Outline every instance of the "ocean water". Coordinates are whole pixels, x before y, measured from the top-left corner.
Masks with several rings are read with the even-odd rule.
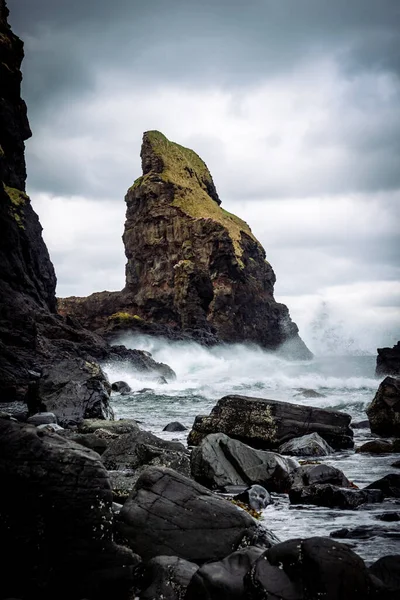
[[[140,422],[141,427],[167,439],[179,440],[186,445],[187,432],[166,433],[161,430],[171,421],[180,421],[190,430],[196,415],[208,414],[218,399],[227,394],[240,394],[254,397],[274,399],[343,411],[351,415],[353,421],[366,420],[365,410],[375,393],[382,378],[375,378],[375,356],[354,356],[316,357],[312,360],[294,362],[255,346],[239,344],[206,348],[191,342],[172,342],[154,337],[125,335],[118,342],[130,347],[149,351],[156,361],[167,363],[177,374],[176,380],[162,385],[157,377],[143,375],[121,364],[107,363],[104,368],[111,382],[124,379],[131,387],[133,392],[126,396],[114,394],[111,401],[117,418],[132,418]],[[318,535],[328,535],[332,531],[345,527],[351,528],[361,525],[371,525],[382,528],[380,534],[368,540],[338,540],[349,544],[369,563],[384,555],[400,552],[400,523],[389,523],[378,520],[377,516],[388,511],[400,512],[400,501],[391,499],[380,504],[365,506],[353,511],[348,511],[307,506],[291,506],[286,495],[274,495],[274,503],[263,511],[262,520],[281,540]],[[400,455],[373,456],[346,451],[321,459],[326,463],[340,468],[352,482],[362,488],[390,472],[400,472],[391,465]],[[355,446],[374,438],[368,429],[355,429]],[[325,396],[318,398],[306,398],[300,393],[303,388],[314,390]]]

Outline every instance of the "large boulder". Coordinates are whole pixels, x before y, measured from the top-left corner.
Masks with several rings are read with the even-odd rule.
[[[377,354],[378,352],[376,367],[376,375],[400,375],[400,340],[391,348],[388,347],[384,348],[377,348]]]
[[[400,437],[400,379],[387,376],[381,383],[372,402],[368,407],[366,412],[370,423],[371,431],[380,435]]]
[[[159,555],[173,555],[197,563],[220,560],[242,545],[261,543],[267,545],[277,541],[276,537],[265,530],[246,512],[236,507],[228,501],[215,495],[199,484],[170,469],[157,467],[150,467],[143,472],[130,496],[121,510],[118,521],[118,530],[134,552],[139,552],[145,561]]]
[[[113,412],[110,405],[110,397],[111,387],[107,377],[98,364],[78,358],[72,358],[55,362],[44,370],[35,390],[29,397],[29,408],[33,413],[39,410],[54,413],[59,424],[64,427],[74,425],[86,418],[113,419]]]
[[[314,432],[314,433],[309,434],[290,440],[279,447],[279,452],[284,455],[301,456],[310,457],[327,456],[333,453],[334,451],[318,433]]]
[[[289,499],[292,504],[305,504],[330,507],[331,508],[354,509],[363,504],[381,502],[384,496],[380,490],[366,489],[361,490],[357,489],[343,488],[327,483],[322,484],[314,484],[303,488],[297,487],[292,488],[289,493]]]
[[[127,434],[123,434],[112,440],[102,456],[102,460],[107,469],[112,470],[121,470],[126,469],[135,470],[145,465],[164,466],[175,470],[187,476],[190,476],[190,461],[189,454],[185,447],[181,443],[162,439],[149,432],[138,430]]]
[[[140,598],[140,600],[183,600],[187,588],[193,576],[199,568],[197,564],[185,560],[174,556],[158,556],[145,563],[141,563],[136,570],[135,575],[135,598]]]
[[[373,589],[369,573],[363,560],[358,556],[347,546],[328,538],[315,537],[306,539],[294,539],[283,542],[266,551],[254,564],[245,579],[246,597],[255,600],[319,600],[323,598],[327,600],[365,600],[370,597]]]
[[[389,555],[381,558],[371,565],[369,569],[370,574],[377,578],[381,581],[384,587],[379,598],[383,600],[398,600],[400,593],[400,555]]]
[[[291,479],[291,489],[299,490],[305,487],[316,484],[323,484],[328,483],[336,486],[348,488],[352,487],[352,485],[342,471],[332,466],[323,464],[319,464],[315,465],[303,465],[292,472]]]
[[[369,485],[365,489],[378,489],[382,491],[385,497],[389,497],[400,498],[400,474],[392,473],[385,476]]]
[[[251,547],[234,552],[219,562],[210,562],[202,566],[194,575],[191,580],[186,593],[185,600],[243,600],[245,591],[244,586],[244,577],[250,569],[252,565],[264,552],[263,548],[254,547]]]
[[[289,490],[291,466],[285,458],[276,453],[255,449],[237,440],[232,439],[221,433],[207,435],[197,447],[193,449],[191,456],[191,469],[193,478],[203,485],[212,489],[222,488],[231,485],[243,485],[258,484],[266,487],[269,491],[284,492]]]
[[[316,432],[334,449],[353,447],[353,432],[349,426],[351,420],[350,416],[342,412],[288,403],[274,400],[254,398],[237,395],[231,395],[221,398],[208,416],[197,416],[188,438],[188,445],[197,445],[207,434],[220,432],[239,440],[255,448],[268,449],[277,449],[282,444],[294,438],[311,433]]]
[[[131,568],[139,561],[128,549],[118,546],[113,541],[112,520],[112,494],[106,472],[97,454],[59,436],[38,430],[35,426],[19,424],[11,420],[0,419],[0,476],[2,484],[2,492],[0,496],[0,540],[2,560],[2,574],[1,579],[2,597],[53,598],[55,589],[58,598],[100,598],[109,593],[132,583]]]

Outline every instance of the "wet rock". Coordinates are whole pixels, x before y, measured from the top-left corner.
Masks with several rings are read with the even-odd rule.
[[[284,455],[286,454],[296,456],[326,456],[335,452],[320,435],[316,432],[296,438],[295,438],[283,444],[279,448],[279,452]]]
[[[265,552],[253,565],[250,571],[245,577],[245,588],[249,598],[256,600],[315,600],[322,598],[329,600],[367,600],[371,591],[371,583],[368,571],[363,561],[348,546],[327,538],[314,537],[307,539],[295,539],[280,543]]]
[[[270,491],[282,492],[287,491],[289,487],[291,468],[285,458],[276,453],[254,449],[221,433],[207,435],[201,442],[200,445],[194,448],[191,455],[191,470],[193,478],[203,485],[212,489],[222,488],[228,485],[241,485],[258,484],[264,486]]]
[[[78,424],[78,431],[83,434],[94,433],[99,429],[106,430],[111,433],[119,435],[138,431],[139,429],[137,422],[132,419],[122,419],[115,421],[107,421],[99,419],[86,419]]]
[[[92,434],[82,434],[72,433],[72,435],[68,436],[70,440],[74,442],[92,450],[100,455],[104,453],[108,445],[107,440],[101,438],[94,433]]]
[[[373,489],[377,489],[382,491],[385,497],[389,497],[400,498],[400,474],[389,474],[376,481],[364,488],[366,490]]]
[[[109,401],[110,395],[110,385],[106,376],[98,364],[78,359],[66,359],[61,361],[53,363],[50,367],[43,369],[42,377],[38,380],[36,397],[30,397],[29,408],[31,412],[39,408],[43,411],[51,412],[56,415],[58,423],[64,427],[74,425],[86,418],[92,418],[109,419],[114,417]]]
[[[400,591],[400,555],[390,555],[381,558],[371,565],[369,569],[370,574],[378,578],[383,584],[386,587],[381,596],[382,600],[385,598],[388,600],[395,600],[399,597]]]
[[[400,375],[400,341],[391,348],[381,348],[377,349],[378,354],[377,358],[376,369],[376,375]]]
[[[272,400],[253,398],[236,395],[232,395],[221,398],[208,416],[197,416],[188,438],[188,445],[198,445],[205,436],[211,433],[223,433],[231,437],[256,448],[267,449],[277,449],[282,444],[294,438],[314,432],[319,433],[330,446],[335,449],[353,447],[353,432],[349,425],[351,417],[345,413]]]
[[[23,425],[13,421],[0,419],[0,476],[6,492],[0,495],[0,539],[2,559],[2,595],[31,598],[52,597],[57,588],[57,597],[66,600],[70,598],[98,597],[98,584],[105,594],[118,590],[120,585],[126,590],[132,583],[131,568],[139,561],[130,551],[117,545],[113,541],[111,504],[112,496],[107,474],[97,454],[57,435],[38,430],[32,425]]]
[[[244,511],[238,509],[230,502],[217,496],[199,484],[170,469],[150,467],[141,475],[130,497],[125,503],[118,518],[118,530],[133,550],[139,552],[145,561],[160,555],[173,555],[197,563],[220,560],[244,544],[257,545],[262,530],[264,544],[267,544],[268,532],[260,529],[259,524]],[[276,537],[271,535],[269,539],[275,541]]]
[[[34,425],[48,424],[50,423],[55,424],[57,423],[57,419],[55,414],[51,412],[40,412],[42,413],[37,413],[31,416],[27,419],[27,422]]]
[[[297,388],[295,396],[301,396],[305,398],[311,398],[309,399],[316,398],[322,398],[326,397],[326,395],[318,392],[316,390],[305,388]]]
[[[392,453],[400,450],[400,442],[392,442],[380,439],[376,439],[365,443],[361,446],[355,449],[356,453],[364,453],[377,454]]]
[[[396,461],[391,464],[391,466],[396,468],[400,468],[400,460]]]
[[[385,512],[380,515],[376,515],[375,519],[376,518],[379,520],[387,522],[393,522],[400,521],[400,513],[396,512]]]
[[[330,533],[330,537],[344,539],[357,539],[362,540],[369,539],[373,537],[391,537],[400,538],[400,531],[391,531],[385,527],[381,527],[372,525],[362,525],[357,527],[349,529],[350,528],[344,528],[334,531]]]
[[[172,432],[178,432],[187,430],[188,428],[179,422],[175,422],[177,421],[169,423],[164,427],[163,431]]]
[[[132,390],[131,388],[126,382],[122,381],[119,381],[112,383],[111,388],[114,391],[123,394],[129,394]]]
[[[168,441],[160,438],[146,431],[138,430],[130,433],[121,435],[117,438],[111,441],[106,450],[102,456],[102,460],[107,469],[111,470],[122,469],[137,469],[142,466],[146,465],[163,466],[173,469],[187,476],[190,476],[190,463],[189,454],[186,448],[179,442]]]
[[[366,410],[372,432],[385,436],[389,436],[400,437],[400,379],[390,377],[386,377],[381,383],[375,396],[371,403]]]
[[[370,424],[368,420],[360,420],[362,421],[352,422],[351,421],[350,426],[354,429],[370,429]]]
[[[363,504],[381,502],[383,499],[383,493],[379,490],[369,489],[357,490],[359,489],[342,488],[329,484],[315,484],[302,488],[292,488],[289,493],[289,499],[292,504],[307,504],[319,506],[324,506],[332,508],[353,509]]]
[[[135,576],[136,582],[136,595],[142,600],[153,600],[157,599],[170,600],[186,600],[186,590],[193,576],[199,568],[197,564],[188,561],[174,556],[158,556],[140,565],[136,571]]]
[[[305,465],[298,468],[292,472],[291,479],[291,487],[298,490],[311,485],[328,483],[340,487],[349,488],[353,486],[342,471],[332,466],[322,464],[317,465]]]
[[[244,586],[244,577],[254,563],[263,553],[265,549],[254,547],[250,547],[246,549],[237,551],[220,561],[207,563],[201,567],[194,575],[190,583],[184,600],[243,600],[245,591]]]

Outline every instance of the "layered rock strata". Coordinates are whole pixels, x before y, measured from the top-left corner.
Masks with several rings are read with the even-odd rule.
[[[311,354],[298,335],[298,328],[291,320],[286,306],[276,302],[273,296],[275,277],[272,267],[265,259],[265,252],[245,222],[222,208],[211,174],[202,159],[193,151],[171,142],[161,132],[149,131],[144,134],[141,152],[143,175],[136,180],[126,195],[127,212],[123,239],[127,258],[126,273],[126,286],[122,292],[101,292],[82,299],[74,297],[59,300],[59,309],[62,314],[73,314],[86,326],[94,330],[109,331],[129,329],[181,338],[186,336],[206,343],[223,342],[253,342],[273,350],[285,343],[291,342],[291,353],[298,358],[310,358]]]

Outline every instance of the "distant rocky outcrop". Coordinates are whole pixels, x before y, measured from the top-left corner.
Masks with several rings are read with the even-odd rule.
[[[122,292],[104,292],[93,294],[87,298],[72,297],[60,299],[58,304],[60,313],[74,315],[89,329],[110,333],[130,329],[144,333],[159,334],[178,339],[195,339],[203,343],[228,342],[253,342],[273,350],[290,341],[287,351],[297,358],[311,358],[311,354],[299,337],[297,325],[291,321],[287,307],[275,301],[273,294],[275,275],[271,266],[265,259],[265,252],[244,221],[223,209],[211,175],[206,165],[195,152],[170,141],[160,132],[150,131],[144,134],[141,152],[143,175],[136,180],[126,195],[127,214],[123,239],[127,258],[126,273],[126,286]]]
[[[372,432],[380,435],[400,437],[400,379],[387,376],[381,383],[371,403],[366,410]]]
[[[377,351],[378,353],[376,367],[376,375],[400,375],[400,340],[391,348],[388,347],[384,348],[378,348]]]
[[[8,10],[4,0],[0,0],[0,237],[0,403],[8,403],[27,399],[40,410],[40,403],[44,401],[40,394],[36,395],[38,378],[55,363],[64,364],[66,372],[75,372],[77,385],[85,396],[88,387],[80,367],[84,360],[95,366],[98,361],[109,359],[122,360],[141,371],[154,371],[165,376],[165,367],[154,362],[148,354],[122,347],[111,348],[101,337],[84,329],[76,320],[58,315],[55,296],[56,280],[55,272],[42,236],[42,228],[25,190],[26,173],[24,151],[24,141],[31,136],[26,106],[20,95],[22,77],[20,67],[24,55],[22,42],[11,30],[7,22]],[[169,374],[174,375],[167,367]]]

